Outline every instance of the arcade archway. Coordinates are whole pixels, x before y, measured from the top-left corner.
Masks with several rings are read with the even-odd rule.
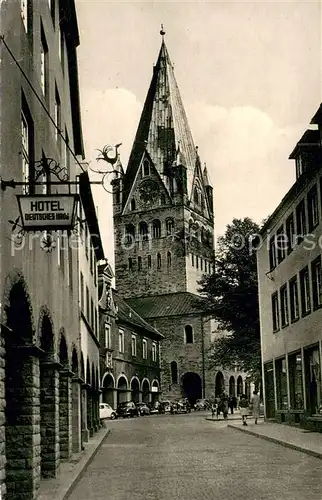
[[[234,397],[236,396],[235,391],[235,379],[232,375],[229,380],[229,395],[230,397]]]
[[[142,401],[146,403],[150,402],[149,401],[150,387],[149,381],[146,379],[144,379],[142,383]]]
[[[106,373],[103,378],[102,397],[103,402],[109,404],[113,409],[114,407],[114,398],[115,382],[113,377],[110,373]]]
[[[215,395],[216,397],[220,397],[224,392],[225,390],[224,377],[222,372],[220,370],[218,373],[217,371],[215,382]]]
[[[127,379],[124,377],[126,376],[122,376],[118,379],[117,386],[117,403],[119,404],[123,402],[126,402],[128,398],[127,399],[128,384]]]
[[[131,387],[132,401],[137,402],[139,402],[140,390],[138,378],[134,377],[131,382]]]
[[[196,373],[192,372],[188,372],[183,375],[182,380],[182,389],[183,397],[187,398],[192,406],[194,405],[197,399],[202,399],[202,382],[200,376]]]
[[[237,396],[239,396],[240,397],[243,393],[243,380],[241,376],[238,376],[237,381]]]

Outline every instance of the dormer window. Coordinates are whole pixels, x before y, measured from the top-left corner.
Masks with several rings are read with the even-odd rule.
[[[299,178],[302,174],[304,170],[303,167],[302,155],[298,155],[296,159],[296,178]]]
[[[136,207],[135,199],[132,199],[131,202],[131,211],[135,211]]]
[[[199,192],[197,187],[195,187],[194,190],[194,203],[197,205],[199,205]]]
[[[144,160],[143,165],[143,176],[149,176],[150,174],[150,164],[148,160],[146,160],[148,159]]]

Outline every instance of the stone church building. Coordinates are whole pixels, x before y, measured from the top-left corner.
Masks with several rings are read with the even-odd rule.
[[[202,308],[196,305],[198,298],[198,282],[205,273],[211,273],[214,243],[213,189],[210,182],[206,166],[202,164],[198,149],[193,140],[164,38],[162,31],[162,43],[140,120],[126,171],[119,164],[118,173],[113,181],[113,206],[115,246],[115,275],[117,291],[138,314],[164,335],[161,351],[161,373],[162,399],[188,397],[192,402],[201,397],[208,397],[223,390],[233,393],[237,387],[237,373],[209,371],[207,367],[207,352],[213,333],[213,323]]]

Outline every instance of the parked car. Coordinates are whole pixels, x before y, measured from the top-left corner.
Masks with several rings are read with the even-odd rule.
[[[188,408],[186,402],[182,400],[178,401],[175,401],[171,403],[171,407],[170,412],[172,414],[184,413],[188,413]]]
[[[194,409],[195,411],[206,410],[210,408],[209,402],[205,399],[197,399],[195,405],[194,404]]]
[[[162,411],[163,409],[162,413],[169,412],[170,412],[171,408],[171,402],[169,400],[165,400],[160,402],[162,406]]]
[[[137,404],[136,402],[136,407],[137,407],[141,416],[146,415],[150,415],[150,409],[146,403],[142,402],[138,402]]]
[[[117,410],[117,416],[125,418],[128,417],[140,416],[140,414],[139,410],[133,401],[129,401],[131,402],[123,402],[118,405]]]
[[[157,414],[164,413],[162,405],[159,401],[155,401],[151,406],[150,410],[150,414]]]
[[[101,420],[110,419],[114,420],[117,416],[116,412],[113,409],[109,404],[105,403],[100,403],[99,412],[100,421]]]

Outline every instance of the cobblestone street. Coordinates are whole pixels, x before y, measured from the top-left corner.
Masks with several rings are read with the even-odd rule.
[[[70,500],[171,500],[175,499],[196,500],[217,500],[238,498],[238,500],[322,500],[322,461],[297,451],[227,428],[226,422],[206,422],[204,413],[192,413],[188,415],[171,415],[154,416],[108,422],[111,431],[71,495]],[[248,428],[255,427],[251,422]]]

